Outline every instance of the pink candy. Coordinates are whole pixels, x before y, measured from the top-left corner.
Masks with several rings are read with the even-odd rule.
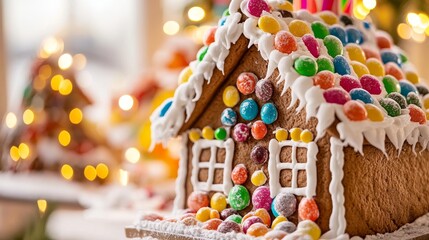
[[[360,82],[362,86],[363,89],[367,90],[370,94],[374,94],[376,95],[381,94],[382,90],[381,84],[380,84],[379,80],[371,75],[365,75],[361,77]]]
[[[257,223],[263,223],[263,222],[260,217],[255,216],[254,216],[247,218],[242,224],[242,229],[244,233],[246,233],[249,227],[254,224]]]
[[[250,129],[246,124],[242,123],[237,123],[239,124],[236,124],[233,130],[233,134],[232,135],[234,140],[238,142],[245,142],[248,138],[250,134]]]
[[[345,76],[341,76],[340,81],[340,86],[348,92],[349,92],[353,89],[358,88],[362,88],[362,86],[360,82],[355,78],[353,76],[347,75],[343,75]]]
[[[320,47],[317,41],[312,35],[308,34],[307,34],[302,37],[302,39],[303,41],[310,53],[316,58],[318,58],[320,54]]]
[[[263,11],[269,12],[270,10],[269,6],[266,1],[262,0],[249,0],[247,5],[247,9],[250,14],[256,17],[260,17]]]
[[[343,105],[347,102],[350,101],[350,96],[347,92],[342,89],[338,88],[333,88],[326,90],[323,94],[324,97],[327,103],[333,103]]]
[[[270,195],[270,191],[269,187],[263,186],[259,187],[254,191],[254,192],[252,196],[252,204],[255,209],[263,208],[267,210],[268,211],[270,211],[271,207],[272,199]]]

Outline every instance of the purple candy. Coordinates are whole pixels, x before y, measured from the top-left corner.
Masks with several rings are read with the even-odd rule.
[[[370,94],[374,94],[377,95],[382,93],[382,88],[380,83],[378,79],[371,75],[367,75],[367,74],[361,77],[360,81],[363,89],[367,90]]]
[[[302,39],[303,41],[310,53],[316,58],[318,58],[320,54],[320,47],[317,41],[312,35],[308,34],[307,34],[302,37]]]
[[[270,12],[270,10],[269,6],[267,2],[263,0],[249,0],[247,5],[247,9],[250,14],[256,17],[260,17],[263,11]]]
[[[272,96],[273,92],[273,88],[272,83],[268,80],[264,79],[257,82],[255,90],[255,95],[256,93],[257,98],[264,102],[266,102],[270,100]]]
[[[233,215],[238,214],[238,211],[232,208],[227,208],[223,210],[222,210],[220,214],[221,219],[224,220],[228,218],[229,216]]]
[[[361,83],[357,79],[350,75],[343,75],[345,76],[341,76],[340,81],[340,86],[348,92],[349,92],[353,89],[358,88],[362,88],[362,87]]]
[[[274,203],[274,207],[277,212],[282,215],[286,217],[288,217],[294,214],[297,208],[297,201],[295,195],[294,195],[290,193],[281,193],[276,196],[276,199]]]
[[[222,233],[235,232],[241,232],[241,229],[239,225],[235,222],[227,220],[223,222],[218,226],[217,231]]]
[[[262,187],[258,187],[253,193],[252,198],[252,204],[255,209],[263,208],[267,210],[268,211],[270,211],[271,207],[272,200],[273,200],[270,195],[270,191],[269,187],[264,186],[260,186]]]
[[[246,124],[242,123],[237,123],[239,124],[236,124],[233,130],[233,139],[238,142],[245,142],[248,138],[250,134],[250,129]]]
[[[324,99],[325,97],[326,102],[331,103],[333,103],[343,105],[350,100],[350,96],[345,90],[338,88],[330,88],[323,93]]]
[[[267,148],[262,146],[254,146],[252,150],[250,156],[251,160],[255,162],[257,164],[261,164],[265,163],[268,159],[269,155],[269,152]]]
[[[255,216],[254,216],[247,218],[242,224],[242,228],[244,233],[247,233],[248,228],[252,225],[256,223],[262,223],[263,225],[263,222],[260,217]]]

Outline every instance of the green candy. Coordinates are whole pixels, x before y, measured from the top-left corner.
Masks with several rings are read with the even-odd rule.
[[[415,92],[410,92],[409,94],[408,92],[407,99],[407,103],[409,104],[413,104],[421,108],[422,108],[422,105],[420,100],[418,96]]]
[[[222,127],[221,127],[217,129],[216,129],[214,133],[216,139],[219,140],[225,140],[227,135],[227,134],[226,130]]]
[[[235,222],[239,224],[241,224],[242,220],[242,217],[239,215],[235,214],[233,215],[232,215],[225,219],[225,221],[229,221],[227,220]]]
[[[227,10],[226,8],[222,14],[222,17],[229,16],[230,16],[230,13],[228,7]]]
[[[228,196],[228,200],[231,207],[236,210],[242,210],[249,206],[250,202],[250,195],[248,191],[244,186],[240,185],[235,185],[230,191]]]
[[[328,35],[330,36],[326,36],[323,40],[324,44],[328,51],[328,53],[331,57],[335,58],[336,56],[344,54],[343,53],[343,46],[341,40],[336,37],[332,35]]]
[[[208,50],[208,46],[205,46],[203,47],[198,51],[197,56],[198,61],[202,61],[204,58]]]
[[[397,92],[392,92],[387,95],[387,98],[389,98],[393,100],[397,103],[398,103],[402,110],[403,109],[407,108],[407,101],[404,96]]]
[[[329,29],[328,29],[326,25],[319,21],[316,21],[311,24],[311,27],[315,37],[320,39],[324,39],[326,36],[330,35]]]
[[[332,72],[334,72],[334,66],[332,62],[329,58],[323,57],[321,57],[316,60],[318,67],[318,72],[320,72],[326,70]]]
[[[401,115],[401,108],[399,104],[395,101],[389,98],[384,98],[386,99],[381,99],[379,102],[380,104],[386,111],[389,116],[394,117]]]
[[[400,53],[399,56],[400,54],[400,58],[402,63],[406,63],[408,60],[407,56],[403,55],[405,54]]]
[[[400,85],[396,78],[390,75],[388,75],[384,77],[382,81],[387,93],[398,92],[402,91],[401,90]]]
[[[317,72],[317,65],[316,61],[312,58],[307,56],[300,56],[300,57],[296,59],[294,65],[295,69],[300,75],[307,76],[314,76]]]

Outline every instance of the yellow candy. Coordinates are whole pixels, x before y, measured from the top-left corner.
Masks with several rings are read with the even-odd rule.
[[[191,68],[189,66],[185,68],[181,71],[181,72],[179,76],[179,82],[178,80],[179,85],[183,83],[188,82],[189,79],[193,73]]]
[[[372,104],[365,104],[365,108],[367,111],[368,119],[375,122],[380,122],[384,120],[384,116],[381,110],[376,106]]]
[[[345,47],[348,54],[348,56],[350,59],[350,60],[359,62],[363,64],[365,64],[366,58],[364,53],[360,46],[356,44],[349,44]]]
[[[294,128],[290,130],[290,135],[292,140],[295,141],[300,141],[300,137],[302,130],[301,128]]]
[[[378,76],[376,77],[381,77],[385,76],[385,70],[383,65],[379,60],[374,58],[371,58],[367,60],[366,65],[371,75]]]
[[[212,197],[210,202],[210,206],[214,209],[220,212],[226,208],[227,203],[225,195],[224,195],[221,193],[215,193]]]
[[[405,75],[406,75],[406,79],[410,81],[410,82],[414,84],[418,84],[420,81],[419,76],[414,72],[406,72]]]
[[[354,71],[358,77],[359,78],[361,78],[363,75],[368,74],[370,73],[368,69],[365,65],[361,63],[356,61],[353,61],[350,63]]]
[[[297,231],[305,233],[312,237],[313,240],[317,240],[319,239],[321,235],[321,231],[318,225],[312,221],[308,220],[300,221],[297,227]]]
[[[426,117],[428,121],[429,119],[429,111],[426,111]]]
[[[203,128],[202,131],[202,135],[204,139],[211,140],[214,138],[214,132],[212,128],[208,126],[207,126]]]
[[[224,104],[228,107],[234,107],[240,100],[240,98],[238,90],[233,86],[227,86],[223,92],[223,100]]]
[[[258,21],[259,28],[263,31],[269,33],[274,34],[281,30],[281,27],[279,23],[274,17],[267,15],[263,16],[261,16]]]
[[[198,221],[203,222],[204,222],[210,219],[210,215],[211,209],[208,207],[203,207],[201,208],[197,211],[196,216],[195,216]]]
[[[191,130],[189,133],[189,139],[193,142],[195,142],[199,140],[200,138],[200,133],[199,131],[194,129],[195,130]]]
[[[285,10],[291,12],[293,11],[293,5],[292,3],[288,1],[284,1],[284,2],[279,4],[278,7],[281,10]]]
[[[309,142],[313,141],[313,135],[309,130],[305,130],[300,133],[300,137],[301,141],[305,143],[309,143]]]
[[[301,37],[305,35],[305,34],[312,33],[311,29],[310,28],[304,21],[300,20],[294,20],[289,23],[289,30],[293,35],[297,37]]]
[[[218,211],[214,209],[213,208],[210,212],[210,219],[216,219],[214,218],[219,219],[220,219],[220,215]]]
[[[425,95],[427,96],[423,97],[423,105],[426,110],[429,110],[429,95]]]
[[[279,142],[282,141],[287,140],[288,136],[288,131],[284,129],[279,129],[275,131],[275,136],[278,142],[279,140]]]
[[[319,16],[323,21],[329,25],[333,25],[337,23],[338,21],[338,19],[336,15],[329,11],[324,11],[326,12],[321,12],[319,15]]]
[[[286,221],[288,221],[286,217],[282,215],[280,215],[274,219],[272,223],[271,228],[274,229],[278,223]]]
[[[267,178],[263,171],[261,170],[257,170],[252,174],[251,179],[252,184],[256,186],[260,186],[266,183],[267,179]]]

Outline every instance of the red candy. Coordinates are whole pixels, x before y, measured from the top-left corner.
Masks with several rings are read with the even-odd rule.
[[[320,47],[316,39],[310,34],[307,34],[302,37],[302,39],[303,41],[310,53],[316,58],[318,58],[320,55]]]
[[[347,92],[342,89],[338,88],[330,88],[323,93],[324,99],[325,97],[326,102],[331,103],[333,103],[343,105],[347,102],[350,101],[350,96]]]
[[[247,4],[247,9],[250,14],[256,17],[260,17],[263,11],[269,12],[270,10],[270,8],[268,4],[265,0],[249,0]]]
[[[318,219],[319,215],[319,210],[317,205],[314,199],[313,198],[309,199],[307,198],[303,198],[300,203],[298,207],[298,214],[300,219],[303,220],[309,220],[314,221]]]
[[[332,72],[326,70],[319,72],[314,78],[314,85],[319,86],[321,86],[319,87],[326,90],[335,86],[335,76]]]
[[[392,45],[391,41],[385,36],[384,36],[381,35],[376,37],[377,44],[380,49],[390,49]]]
[[[203,192],[192,192],[190,196],[188,197],[187,204],[190,209],[195,212],[199,210],[200,208],[209,206],[209,198],[207,194]]]
[[[206,31],[203,37],[203,44],[206,46],[208,46],[215,41],[215,34],[217,30],[217,26],[213,27],[212,27]]]
[[[355,121],[362,121],[367,119],[367,111],[363,104],[360,102],[355,100],[351,100],[344,104],[343,109],[345,114],[350,120]]]
[[[360,82],[357,79],[350,75],[343,75],[345,76],[341,76],[340,81],[340,86],[348,92],[349,92],[353,89],[358,88],[362,88],[362,86]]]
[[[274,41],[274,47],[279,51],[286,54],[289,54],[297,50],[298,46],[297,47],[297,42],[294,36],[290,33],[286,31],[279,31],[276,35]]]
[[[244,164],[239,164],[235,166],[231,173],[231,178],[234,183],[235,184],[240,185],[245,183],[247,179],[248,175],[247,170]]]
[[[263,139],[267,133],[267,128],[265,124],[261,120],[257,120],[252,124],[251,131],[252,136],[257,140]]]
[[[404,73],[402,71],[397,64],[396,64],[392,62],[389,62],[385,64],[385,69],[386,75],[390,75],[394,76],[397,80],[400,80],[405,79]]]
[[[238,142],[245,142],[248,138],[250,134],[249,128],[246,124],[242,123],[237,123],[239,124],[236,124],[233,130],[232,136],[233,134],[233,139]]]
[[[361,77],[360,82],[362,86],[362,88],[369,92],[370,94],[374,94],[377,95],[382,93],[382,87],[380,82],[378,79],[371,75],[366,74]]]
[[[247,95],[248,95],[254,92],[257,80],[258,80],[256,75],[252,73],[248,72],[243,72],[238,76],[236,84],[237,88],[242,94]]]
[[[420,108],[417,106],[413,104],[411,104],[408,106],[409,112],[409,114],[412,122],[417,122],[420,124],[425,124],[426,122],[427,121],[425,112]]]
[[[211,219],[207,221],[203,224],[202,228],[208,230],[217,230],[219,226],[223,221],[220,219]]]
[[[374,58],[381,61],[381,57],[378,51],[375,51],[369,48],[363,47],[362,48],[362,49],[364,52],[366,59]]]

